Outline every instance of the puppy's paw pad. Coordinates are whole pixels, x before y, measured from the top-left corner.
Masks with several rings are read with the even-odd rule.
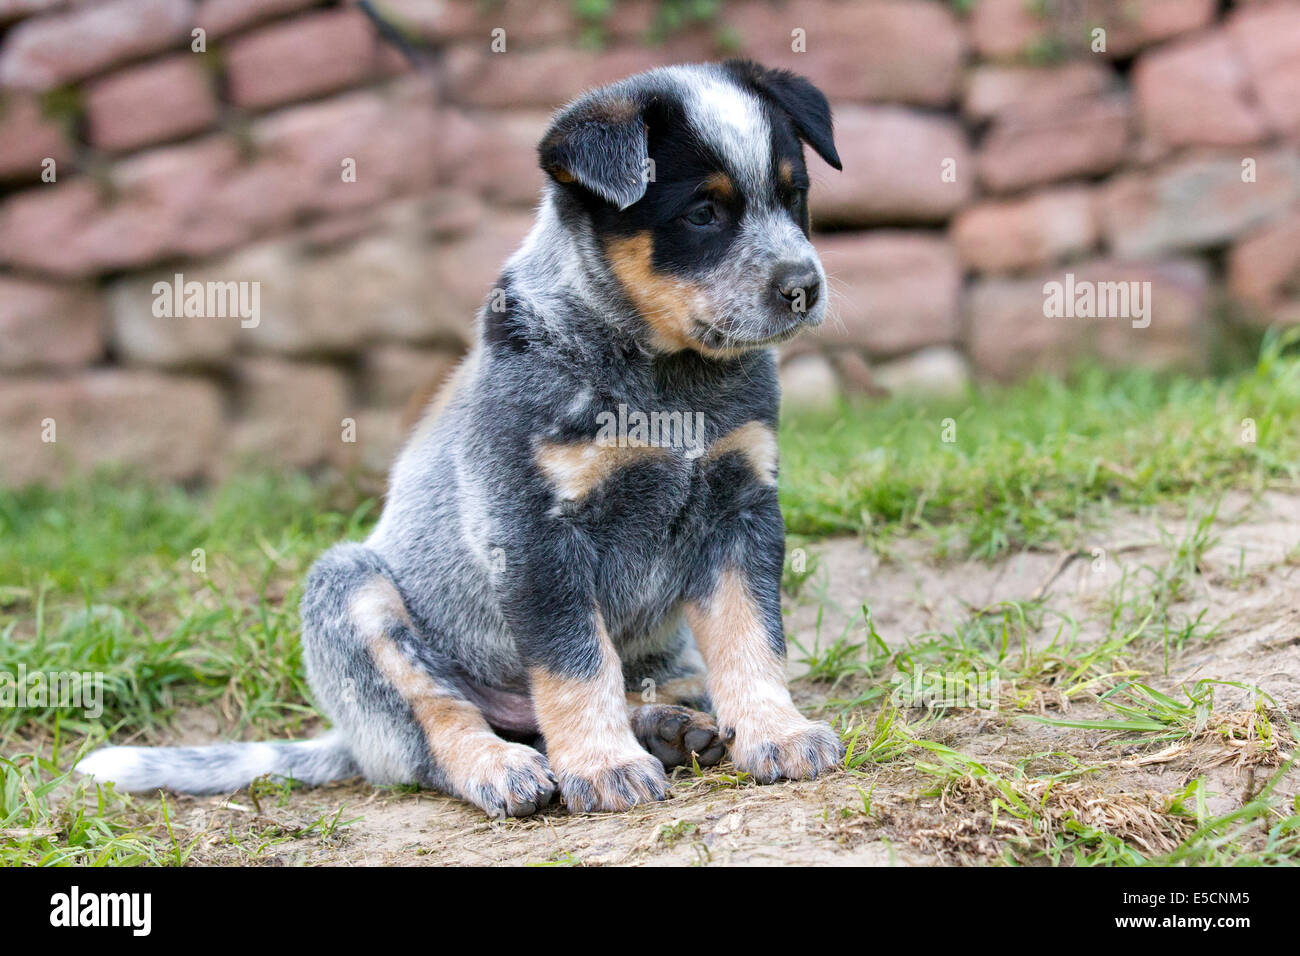
[[[702,767],[713,766],[720,762],[725,752],[725,746],[716,723],[710,715],[678,705],[648,705],[639,708],[635,715],[634,728],[639,742],[667,768],[690,764],[693,756]]]
[[[576,772],[557,771],[557,776],[561,795],[570,812],[623,811],[635,805],[667,799],[669,785],[660,761],[648,754],[641,754],[613,762],[608,766]]]
[[[490,818],[519,817],[529,816],[548,805],[556,793],[556,783],[545,756],[536,750],[524,744],[502,742],[485,753],[470,781],[465,786],[464,796],[485,811]]]
[[[803,726],[768,740],[760,740],[741,746],[733,746],[732,757],[738,768],[750,774],[759,782],[768,783],[781,779],[799,780],[814,778],[837,767],[844,758],[845,748],[838,734],[825,722],[805,721]]]

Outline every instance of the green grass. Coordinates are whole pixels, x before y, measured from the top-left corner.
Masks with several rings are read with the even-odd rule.
[[[153,727],[180,707],[222,699],[237,724],[290,729],[308,713],[298,655],[296,603],[302,575],[317,555],[338,539],[360,535],[374,515],[374,502],[341,488],[313,484],[302,477],[260,476],[239,478],[212,490],[196,492],[100,477],[57,490],[38,488],[0,493],[0,658],[7,670],[89,672],[102,673],[104,713],[93,729]],[[91,731],[74,709],[0,710],[0,736],[25,728],[49,729],[57,718],[76,731]]]
[[[139,813],[131,798],[92,788],[88,795],[84,782],[74,782],[51,761],[32,754],[0,755],[0,833],[10,834],[0,839],[0,865],[129,865],[166,863],[161,843],[144,835]],[[72,791],[59,800],[52,799],[59,788]]]
[[[0,492],[0,583],[12,599],[14,587],[31,589],[45,579],[64,592],[115,586],[133,578],[131,592],[144,601],[180,567],[193,567],[196,547],[204,550],[207,564],[231,561],[260,564],[264,571],[313,553],[315,549],[356,533],[377,514],[376,503],[336,485],[314,483],[302,475],[265,474],[239,476],[213,489],[196,491],[104,474],[57,489],[38,486]]]
[[[858,533],[880,543],[899,533],[931,533],[942,547],[989,558],[1013,548],[1071,539],[1101,505],[1145,506],[1192,492],[1207,494],[1226,488],[1259,489],[1279,481],[1296,481],[1300,465],[1300,364],[1286,348],[1297,336],[1269,338],[1254,369],[1215,381],[1140,372],[1084,371],[1068,382],[1040,377],[1009,388],[982,390],[946,402],[897,400],[881,404],[849,404],[819,415],[787,416],[782,428],[782,503],[789,534]],[[1255,442],[1242,441],[1244,419],[1255,422]]]

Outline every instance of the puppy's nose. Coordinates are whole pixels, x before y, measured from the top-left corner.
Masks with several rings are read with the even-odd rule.
[[[801,262],[782,262],[775,268],[772,281],[775,294],[785,307],[797,312],[808,312],[817,301],[821,290],[821,280],[815,263],[806,260]]]

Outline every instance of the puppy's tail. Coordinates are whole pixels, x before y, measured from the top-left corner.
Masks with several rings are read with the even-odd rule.
[[[334,731],[312,740],[296,742],[253,743],[231,743],[197,747],[141,747],[115,746],[99,749],[81,760],[75,769],[99,782],[113,781],[119,790],[135,792],[162,788],[188,794],[217,794],[237,791],[264,775],[316,785],[359,774],[340,733]]]

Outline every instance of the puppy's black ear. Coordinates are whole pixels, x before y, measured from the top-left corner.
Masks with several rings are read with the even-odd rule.
[[[820,157],[837,170],[842,170],[842,165],[834,144],[831,111],[825,95],[805,77],[784,69],[768,69],[750,60],[734,59],[726,62],[724,66],[742,82],[779,107],[789,116],[798,134]]]
[[[640,105],[624,95],[599,94],[594,98],[584,99],[573,105],[557,117],[539,145],[540,165],[556,182],[577,183],[623,210],[636,202],[646,193],[648,179],[646,172],[648,151],[646,126]]]

